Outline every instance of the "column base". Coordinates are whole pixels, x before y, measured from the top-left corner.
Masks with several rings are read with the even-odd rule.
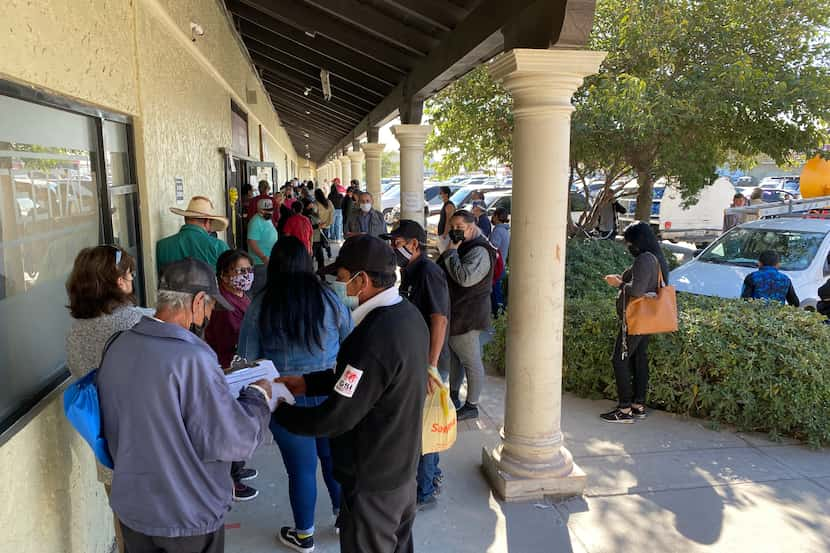
[[[500,468],[498,459],[493,452],[485,447],[482,451],[482,470],[491,487],[500,498],[508,502],[519,501],[539,500],[545,497],[551,497],[559,499],[582,495],[586,485],[587,475],[575,462],[569,474],[558,477],[549,477],[531,478],[511,475]]]

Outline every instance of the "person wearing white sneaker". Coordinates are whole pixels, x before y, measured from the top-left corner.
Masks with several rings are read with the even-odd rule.
[[[420,457],[422,415],[426,392],[429,343],[429,331],[418,309],[402,298],[395,287],[396,256],[388,242],[369,235],[359,235],[346,240],[332,268],[337,271],[337,293],[349,304],[358,306],[352,312],[356,327],[342,343],[334,372],[322,372],[277,378],[296,396],[328,394],[327,400],[315,407],[302,407],[283,404],[276,409],[273,420],[293,433],[316,436],[330,436],[335,476],[342,486],[343,494],[339,519],[341,553],[413,553],[412,526],[414,522],[416,501],[416,469]],[[289,533],[285,540],[294,540]]]

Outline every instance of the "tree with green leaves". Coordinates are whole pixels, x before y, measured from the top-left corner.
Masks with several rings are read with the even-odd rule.
[[[587,78],[574,98],[571,163],[575,174],[604,173],[608,190],[621,177],[631,173],[639,182],[636,219],[649,220],[654,181],[666,176],[691,202],[702,187],[712,182],[716,167],[730,159],[751,159],[763,153],[784,165],[798,153],[810,155],[825,142],[830,112],[830,44],[826,30],[830,24],[830,5],[824,0],[754,0],[598,0],[590,48],[609,52],[598,74]],[[453,172],[453,168],[490,159],[509,162],[510,140],[509,95],[492,82],[484,70],[480,68],[436,96],[427,109],[437,134],[427,145],[430,150],[442,149],[451,152],[441,173]]]
[[[432,164],[439,178],[445,178],[457,174],[462,168],[472,171],[488,167],[493,160],[503,163],[510,163],[511,155],[513,119],[512,114],[512,99],[503,87],[492,79],[484,66],[479,66],[430,99],[425,106],[425,113],[434,128],[426,143],[425,150],[426,157],[440,152],[439,160]]]
[[[398,177],[400,174],[400,160],[398,152],[384,151],[381,158],[381,178]]]

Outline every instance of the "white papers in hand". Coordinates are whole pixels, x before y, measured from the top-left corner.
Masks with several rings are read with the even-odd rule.
[[[274,379],[280,376],[272,361],[268,360],[262,360],[257,362],[256,366],[235,371],[225,375],[231,393],[234,397],[238,396],[239,392],[243,387],[263,379],[267,380],[271,383],[271,398],[269,405],[273,412],[276,408],[279,400],[281,399],[292,405],[296,402],[294,397],[284,384],[280,383],[273,383]]]

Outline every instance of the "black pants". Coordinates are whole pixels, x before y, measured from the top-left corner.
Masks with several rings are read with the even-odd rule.
[[[316,270],[318,274],[322,274],[322,272],[325,267],[324,250],[321,242],[314,242],[312,245],[312,250],[313,256],[317,263],[317,268]]]
[[[622,358],[622,330],[620,330],[616,340],[612,362],[613,364],[618,394],[618,405],[622,408],[629,408],[632,403],[641,404],[645,402],[648,385],[649,370],[647,352],[649,339],[648,335],[627,335],[627,355],[625,359]]]
[[[236,483],[240,482],[240,474],[241,470],[245,467],[246,462],[243,461],[239,462],[231,462],[231,474],[232,480]]]
[[[412,530],[416,509],[416,484],[414,480],[407,485],[390,491],[376,492],[358,491],[344,486],[340,513],[338,519],[341,553],[414,553]]]
[[[225,532],[224,525],[214,532],[210,534],[198,536],[173,538],[146,536],[129,528],[121,522],[126,553],[223,553]]]

